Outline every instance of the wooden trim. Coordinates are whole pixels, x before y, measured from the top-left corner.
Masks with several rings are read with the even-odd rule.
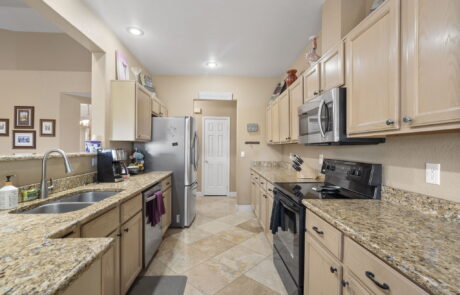
[[[40,136],[45,137],[55,137],[56,135],[56,120],[54,119],[40,119]],[[44,134],[43,131],[43,123],[47,123],[46,122],[52,123],[52,133],[50,134]]]

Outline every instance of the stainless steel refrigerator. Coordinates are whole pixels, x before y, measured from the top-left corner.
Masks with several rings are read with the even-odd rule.
[[[165,118],[155,117],[152,120],[152,141],[145,143],[135,143],[134,147],[145,156],[145,171],[173,171],[172,180],[172,227],[186,227],[190,226],[194,219],[196,214],[196,200],[198,156],[198,139],[194,117],[169,117]]]

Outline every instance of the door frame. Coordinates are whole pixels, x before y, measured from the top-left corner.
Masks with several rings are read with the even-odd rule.
[[[205,158],[206,136],[206,125],[205,123],[206,119],[213,119],[224,120],[228,122],[228,143],[227,152],[228,150],[226,165],[227,163],[227,189],[226,196],[228,196],[230,191],[230,159],[231,137],[230,133],[231,121],[230,117],[226,116],[202,116],[202,139],[203,137],[202,144],[202,157],[201,161],[202,163],[201,180],[201,184],[203,196],[206,196],[205,175]]]

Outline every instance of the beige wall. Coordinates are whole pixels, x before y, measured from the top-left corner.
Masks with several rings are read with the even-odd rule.
[[[249,171],[252,161],[259,160],[281,159],[281,147],[275,146],[269,146],[265,144],[266,137],[265,120],[265,108],[277,82],[279,82],[279,78],[226,77],[220,76],[154,76],[153,80],[159,96],[164,101],[168,108],[170,116],[174,116],[193,115],[193,100],[196,99],[199,91],[219,91],[232,92],[237,103],[237,131],[236,154],[236,189],[239,204],[250,204],[250,199],[249,190],[250,186],[249,177]],[[259,131],[255,133],[248,133],[246,130],[246,123],[255,123],[259,124]],[[260,141],[260,145],[247,145],[244,141]],[[245,151],[247,157],[241,158],[240,151]]]
[[[200,149],[203,144],[203,127],[202,120],[204,116],[230,117],[230,173],[229,188],[230,192],[236,192],[236,154],[237,132],[237,101],[220,101],[198,100],[194,100],[194,109],[198,108],[202,110],[200,114],[193,114],[197,121],[197,132],[200,139]],[[202,164],[198,168],[198,173],[199,185],[198,190],[201,191],[202,187]],[[203,160],[203,157],[199,158]]]

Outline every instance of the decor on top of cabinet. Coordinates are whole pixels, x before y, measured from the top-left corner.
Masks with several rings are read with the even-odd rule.
[[[56,120],[54,119],[40,119],[40,136],[45,137],[55,137],[56,135]]]
[[[274,91],[271,97],[271,99],[272,101],[276,99],[284,90],[282,90],[286,88],[285,85],[285,81],[278,83],[277,86]]]
[[[14,109],[15,114],[14,115],[14,128],[19,129],[33,129],[34,127],[34,107],[32,106],[15,106]]]
[[[316,51],[317,49],[317,36],[311,36],[309,39],[311,43],[311,48],[308,53],[307,52],[306,58],[310,66],[314,64],[315,62],[319,60],[320,56],[318,55]]]
[[[374,0],[373,2],[369,13],[370,13],[377,9],[385,0]]]
[[[34,130],[29,131],[13,130],[13,149],[35,149],[36,147],[36,131]]]
[[[288,77],[285,79],[287,87],[288,87],[294,82],[297,80],[297,75],[296,77],[297,70],[295,69],[291,69],[287,71]]]
[[[117,49],[116,54],[116,66],[117,80],[129,80],[129,67],[127,58],[119,51]]]
[[[9,119],[0,119],[0,136],[9,136]]]
[[[148,90],[156,95],[155,90],[153,86],[153,82],[151,77],[142,73],[140,73],[139,76],[139,80],[140,84],[146,88]]]

